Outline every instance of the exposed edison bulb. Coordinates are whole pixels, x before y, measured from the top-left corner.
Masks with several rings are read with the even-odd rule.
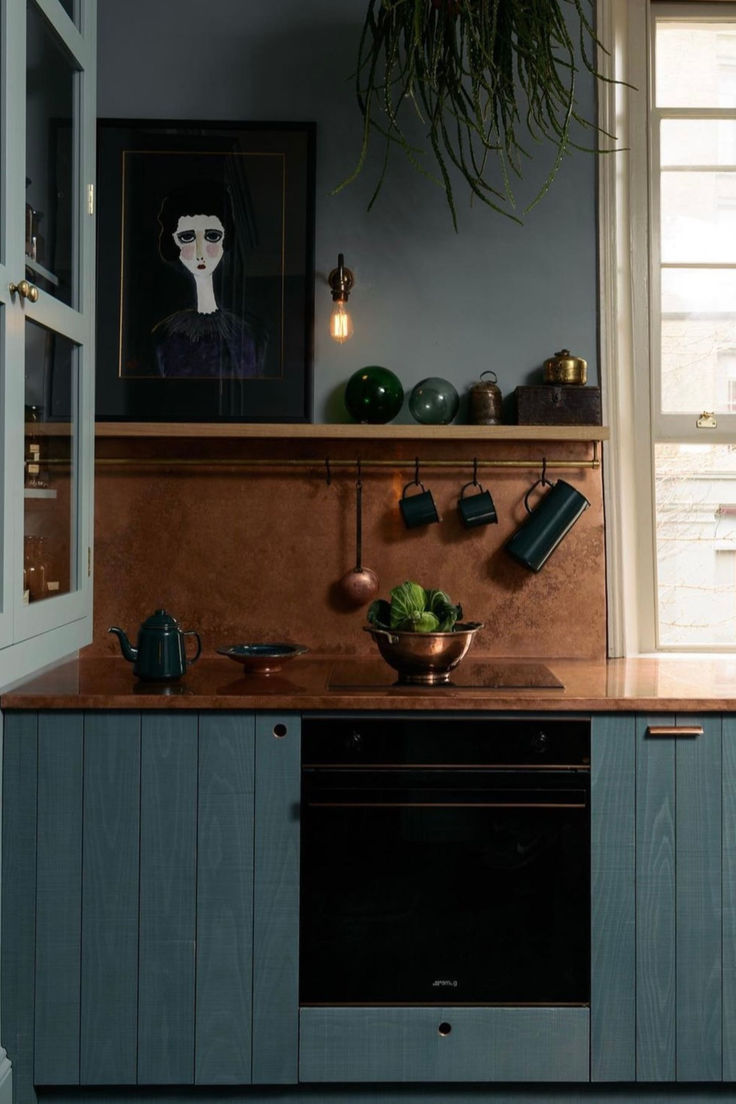
[[[353,335],[353,324],[352,319],[345,302],[341,300],[336,300],[330,318],[330,336],[339,343],[343,343]]]

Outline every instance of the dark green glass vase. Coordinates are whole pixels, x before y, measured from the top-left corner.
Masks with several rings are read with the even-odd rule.
[[[373,365],[361,368],[350,377],[345,387],[344,400],[347,411],[358,423],[383,424],[392,420],[399,412],[402,406],[404,395],[402,384],[393,372],[381,366]]]

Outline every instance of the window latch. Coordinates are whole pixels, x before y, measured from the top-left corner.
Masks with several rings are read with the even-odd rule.
[[[717,428],[717,420],[713,412],[704,411],[696,420],[696,424],[697,428]]]

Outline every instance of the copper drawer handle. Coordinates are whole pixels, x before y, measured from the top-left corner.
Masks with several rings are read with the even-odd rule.
[[[679,726],[676,725],[672,726],[648,726],[646,732],[646,736],[651,737],[695,737],[703,734],[703,729],[702,725]]]

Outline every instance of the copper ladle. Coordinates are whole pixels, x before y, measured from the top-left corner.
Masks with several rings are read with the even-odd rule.
[[[348,602],[355,606],[361,606],[371,601],[376,597],[379,587],[379,579],[373,570],[362,565],[362,484],[360,468],[360,461],[358,461],[356,487],[356,565],[342,577],[339,584],[341,591]]]

